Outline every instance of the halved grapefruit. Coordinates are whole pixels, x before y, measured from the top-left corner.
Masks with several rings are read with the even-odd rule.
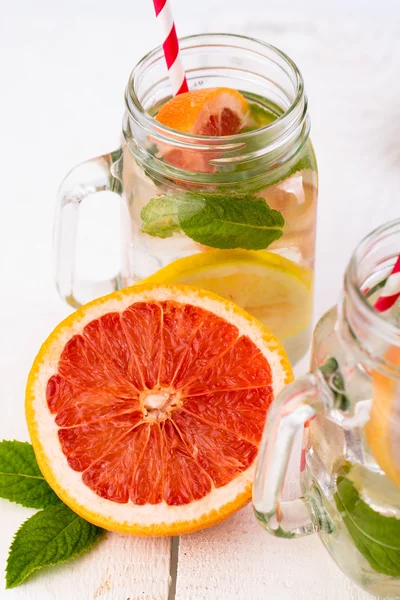
[[[274,336],[257,321],[234,304],[211,293],[187,286],[136,285],[95,301],[81,308],[60,324],[45,342],[34,362],[27,384],[26,409],[27,423],[38,463],[47,481],[64,502],[88,521],[110,530],[138,535],[168,535],[185,533],[215,524],[239,508],[250,499],[255,460],[267,411],[274,397],[293,376],[283,348]]]

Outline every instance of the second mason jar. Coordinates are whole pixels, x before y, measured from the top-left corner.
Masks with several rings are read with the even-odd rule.
[[[302,77],[292,60],[273,46],[242,36],[207,34],[184,38],[181,42],[181,53],[190,89],[223,87],[236,89],[244,95],[260,126],[228,136],[206,136],[183,133],[163,125],[154,118],[159,110],[171,97],[162,48],[157,48],[142,59],[132,72],[127,87],[122,147],[114,152],[79,165],[64,180],[59,193],[56,233],[56,278],[60,294],[74,307],[102,294],[143,280],[156,283],[186,283],[213,291],[236,302],[271,329],[284,344],[292,362],[296,362],[306,351],[310,341],[313,298],[313,277],[317,192],[317,170],[314,152],[309,137],[310,126]],[[74,246],[79,206],[84,197],[103,190],[112,190],[120,196],[122,213],[122,270],[112,281],[92,283],[76,279]]]
[[[275,536],[290,539],[316,532],[339,567],[362,588],[380,598],[400,599],[400,300],[387,312],[377,313],[374,306],[398,258],[400,250],[400,219],[383,226],[369,234],[356,248],[349,262],[339,303],[320,318],[314,332],[311,357],[311,371],[286,387],[275,400],[269,412],[261,444],[253,492],[254,509],[259,523]],[[282,492],[294,437],[298,431],[303,434],[303,449],[299,463],[302,495],[289,501],[283,498]]]

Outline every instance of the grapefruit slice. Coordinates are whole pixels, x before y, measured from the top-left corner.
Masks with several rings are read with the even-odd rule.
[[[373,372],[372,376],[374,393],[370,416],[365,428],[367,440],[372,453],[378,464],[395,485],[400,488],[400,386],[396,378],[392,379],[382,373]],[[400,348],[392,346],[386,351],[385,358],[389,363],[400,365]]]
[[[249,104],[242,94],[236,90],[229,88],[205,88],[187,92],[171,98],[159,111],[156,118],[159,122],[175,130],[189,134],[205,136],[224,136],[238,133],[249,126],[250,112]],[[158,143],[159,150],[166,162],[175,167],[196,172],[211,172],[215,170],[214,166],[210,164],[210,160],[219,154],[214,152],[180,148]]]
[[[161,123],[175,130],[196,135],[211,136],[224,136],[238,133],[248,125],[250,108],[249,104],[243,95],[235,89],[219,87],[221,88],[207,88],[194,90],[175,96],[163,105],[157,114],[156,119]]]
[[[95,301],[81,308],[58,326],[44,344],[34,362],[27,384],[26,407],[27,423],[38,463],[47,481],[64,502],[88,521],[110,530],[138,535],[168,535],[185,533],[215,524],[249,501],[256,457],[268,408],[279,390],[292,379],[292,372],[283,348],[274,336],[257,321],[234,304],[208,292],[187,286],[136,285]]]

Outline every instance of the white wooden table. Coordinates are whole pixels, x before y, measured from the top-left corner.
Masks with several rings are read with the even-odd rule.
[[[109,151],[118,145],[125,83],[133,64],[158,41],[150,1],[116,1],[112,3],[71,0],[54,10],[57,3],[41,0],[31,5],[28,0],[8,1],[1,8],[0,37],[0,121],[1,185],[0,252],[2,286],[0,300],[0,400],[1,406],[0,439],[28,440],[24,417],[24,385],[33,357],[47,334],[70,310],[57,296],[52,281],[51,237],[54,199],[58,184],[69,168],[86,158]],[[343,18],[340,11],[331,10],[330,16],[266,13],[263,0],[248,0],[247,4],[233,0],[229,15],[212,9],[212,0],[203,0],[190,8],[187,2],[176,0],[180,35],[201,31],[222,30],[249,34],[270,41],[287,51],[300,66],[306,81],[313,124],[312,134],[320,166],[320,197],[316,299],[316,317],[336,301],[346,260],[358,240],[373,227],[400,214],[400,25],[395,3],[378,17],[366,16]],[[365,600],[372,597],[351,585],[329,558],[316,536],[290,542],[271,538],[256,524],[249,506],[221,525],[180,539],[177,574],[170,589],[171,540],[122,537],[111,533],[91,552],[76,561],[36,575],[21,587],[6,592],[0,580],[0,600],[145,600],[265,600]],[[13,534],[31,511],[0,500],[0,565],[4,564]],[[113,270],[109,260],[103,268]]]

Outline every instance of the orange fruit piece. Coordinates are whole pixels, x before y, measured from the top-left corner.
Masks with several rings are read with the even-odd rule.
[[[213,136],[224,136],[238,133],[247,125],[249,117],[249,104],[243,95],[235,89],[227,88],[205,88],[187,92],[171,98],[159,111],[156,118],[159,122],[175,130],[196,135]]]
[[[375,460],[391,481],[400,488],[400,384],[394,379],[375,371],[372,375],[374,393],[370,416],[365,428],[367,440]],[[385,357],[388,362],[400,365],[400,347],[391,347],[386,353]]]
[[[156,117],[159,122],[175,130],[186,133],[204,136],[224,136],[238,133],[249,125],[249,104],[242,94],[235,89],[227,88],[205,88],[191,91],[181,94],[172,98],[162,106]],[[165,143],[158,143],[158,148],[163,157],[164,161],[175,167],[195,172],[212,172],[216,169],[210,162],[218,156],[218,152],[179,148]]]
[[[211,293],[190,286],[136,285],[95,301],[81,308],[60,324],[43,345],[34,362],[27,384],[26,416],[33,447],[43,475],[60,498],[77,513],[91,522],[109,530],[138,535],[172,535],[190,532],[217,523],[249,501],[257,453],[268,408],[280,389],[292,379],[292,371],[283,348],[276,338],[257,321],[234,304]]]

